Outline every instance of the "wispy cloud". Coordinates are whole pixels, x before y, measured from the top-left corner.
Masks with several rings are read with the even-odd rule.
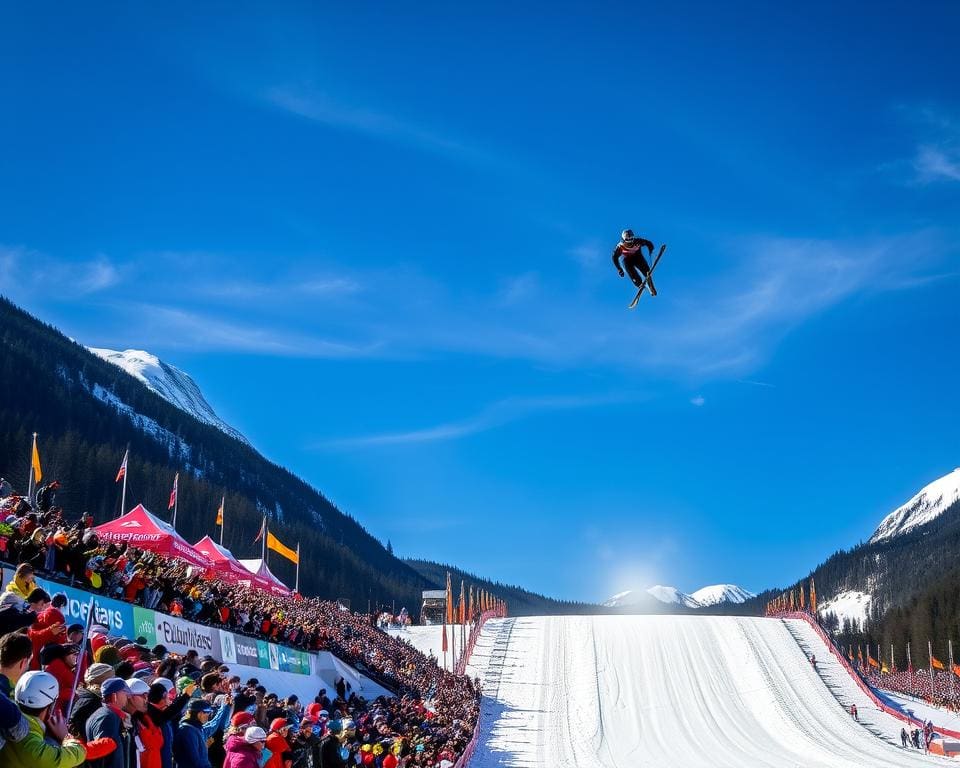
[[[951,181],[960,181],[960,150],[948,145],[936,146],[926,145],[919,148],[914,162],[914,168],[916,172],[916,180],[921,183],[929,183],[946,180]]]
[[[416,148],[428,152],[482,165],[499,164],[498,160],[488,152],[438,131],[381,111],[362,106],[345,103],[314,87],[273,86],[265,89],[262,95],[265,102],[276,108],[320,124],[357,132],[372,137]]]
[[[568,410],[601,407],[638,399],[640,396],[609,395],[526,398],[515,398],[499,401],[489,406],[476,415],[467,418],[409,431],[385,433],[334,440],[321,443],[314,447],[341,449],[396,445],[454,440],[500,427],[540,412]]]
[[[73,261],[22,246],[0,245],[0,274],[6,278],[15,275],[20,290],[26,292],[37,290],[56,293],[85,296],[104,291],[116,286],[122,282],[122,270],[104,254],[99,254],[92,258]]]
[[[120,273],[116,266],[104,255],[98,255],[94,260],[79,265],[80,274],[76,284],[77,291],[87,294],[102,291],[116,285],[120,282]]]
[[[697,407],[703,407],[706,401],[702,395],[698,395],[690,399],[691,404]]]
[[[324,358],[359,358],[377,355],[379,345],[375,342],[360,343],[356,344],[293,331],[284,327],[271,327],[261,323],[244,323],[228,321],[217,316],[176,307],[157,304],[135,304],[127,308],[135,310],[143,320],[133,328],[125,331],[126,335],[135,335],[137,344],[147,347],[184,348],[194,350],[232,351],[281,357]]]
[[[960,124],[953,113],[941,106],[931,105],[900,104],[895,107],[901,118],[914,131],[916,144],[912,158],[901,158],[896,161],[883,164],[880,168],[897,174],[906,183],[913,185],[929,185],[937,183],[960,181]]]
[[[499,297],[502,304],[512,305],[522,301],[528,301],[534,298],[538,292],[540,285],[540,278],[537,272],[527,272],[522,274],[510,277],[503,281]]]

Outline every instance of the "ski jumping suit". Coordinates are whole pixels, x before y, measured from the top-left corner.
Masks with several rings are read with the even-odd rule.
[[[645,246],[652,255],[654,247],[653,243],[643,238],[635,238],[631,241],[618,243],[613,252],[612,258],[618,272],[622,274],[619,257],[623,256],[623,266],[633,283],[639,288],[644,277],[649,275],[649,267],[641,251]],[[649,279],[648,286],[654,294],[653,282]]]

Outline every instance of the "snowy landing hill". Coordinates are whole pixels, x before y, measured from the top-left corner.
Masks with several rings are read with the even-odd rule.
[[[647,594],[664,604],[681,606],[687,608],[700,608],[717,605],[722,603],[741,604],[755,595],[735,585],[722,584],[704,587],[691,594],[687,594],[671,586],[656,585],[646,590]],[[616,608],[637,606],[640,602],[640,595],[628,590],[614,595],[602,604],[606,607]]]
[[[205,399],[198,386],[188,374],[164,362],[149,352],[131,349],[118,351],[102,348],[87,347],[90,352],[122,369],[173,405],[203,422],[219,429],[226,434],[248,444],[246,438],[238,431],[221,419]]]
[[[869,540],[871,544],[898,536],[928,523],[940,516],[946,509],[960,501],[960,467],[927,485],[906,503],[885,517]]]

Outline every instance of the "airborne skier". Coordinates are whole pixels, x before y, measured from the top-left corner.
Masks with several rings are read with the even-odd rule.
[[[653,243],[648,240],[635,236],[632,230],[626,228],[621,234],[621,239],[613,251],[612,258],[620,277],[624,277],[624,268],[638,289],[642,288],[645,280],[651,295],[655,296],[657,292],[650,273],[650,268],[642,253],[643,247],[647,248],[652,258],[654,247]],[[621,267],[620,260],[623,256],[623,267]]]

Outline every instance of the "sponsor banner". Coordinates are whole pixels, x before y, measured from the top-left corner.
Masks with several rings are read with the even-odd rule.
[[[221,654],[220,633],[217,629],[189,622],[179,618],[154,612],[154,620],[155,638],[156,642],[165,645],[168,650],[179,654],[183,654],[190,650],[196,650],[201,657],[209,654],[218,660]]]
[[[269,668],[276,670],[280,670],[279,657],[279,649],[277,645],[272,643],[268,643],[269,664]]]
[[[101,596],[37,577],[36,583],[51,595],[61,591],[67,595],[67,604],[63,611],[67,624],[78,623],[85,623],[90,597],[94,595],[94,623],[106,626],[110,634],[135,638],[133,610],[131,605],[121,601]]]
[[[133,618],[134,626],[133,637],[145,637],[147,648],[152,648],[157,644],[155,618],[155,611],[134,605],[133,608]]]
[[[236,656],[235,636],[231,632],[224,630],[219,630],[221,650],[221,661],[228,664],[238,664]]]
[[[310,674],[311,671],[309,655],[303,652],[280,646],[279,647],[279,667],[280,671],[289,672],[299,674]]]
[[[260,640],[256,640],[258,660],[257,666],[266,669],[270,668],[268,643]]]
[[[243,665],[261,667],[257,641],[246,636],[233,634],[236,653],[236,663]]]

